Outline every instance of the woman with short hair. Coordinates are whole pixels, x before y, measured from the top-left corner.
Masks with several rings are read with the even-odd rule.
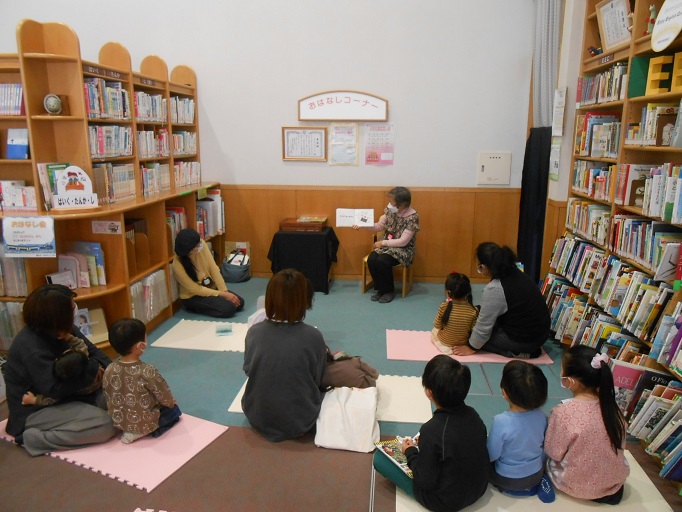
[[[318,329],[302,322],[310,305],[307,281],[303,274],[293,269],[283,269],[270,279],[266,290],[265,303],[266,320],[255,324],[246,333],[243,369],[248,378],[242,401],[242,408],[252,427],[267,439],[276,442],[299,437],[310,431],[315,426],[322,402],[321,381],[326,369],[326,347],[322,335]]]

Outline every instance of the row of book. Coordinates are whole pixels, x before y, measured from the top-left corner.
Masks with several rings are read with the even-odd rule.
[[[614,121],[595,125],[592,129],[591,143],[588,154],[591,158],[617,158],[620,147],[620,141],[622,126],[622,122]]]
[[[565,226],[569,229],[600,245],[606,245],[608,242],[608,237],[611,215],[611,210],[610,206],[594,203],[575,197],[570,197],[567,203],[567,213]]]
[[[140,170],[141,180],[141,184],[144,197],[148,197],[152,195],[158,194],[163,191],[170,190],[171,186],[170,177],[170,168],[169,164],[152,163],[141,166]]]
[[[595,127],[602,125],[616,123],[620,123],[620,113],[588,112],[576,115],[576,123],[574,141],[574,154],[577,156],[590,156],[593,149],[593,138],[595,134]],[[600,149],[604,154],[617,155],[618,151],[619,137],[611,136],[612,130],[620,132],[620,128],[616,126],[608,126],[606,131],[601,130],[597,132],[597,136],[608,137],[608,140],[602,141],[609,144],[607,148]],[[600,147],[599,142],[597,147]]]
[[[138,151],[138,156],[141,158],[164,157],[170,156],[170,146],[168,130],[164,128],[162,128],[156,131],[150,130],[145,130],[137,131]]]
[[[109,204],[127,199],[134,198],[136,194],[135,173],[134,165],[130,163],[113,165],[110,161],[93,165],[93,188],[98,197],[98,201],[100,205]]]
[[[176,132],[173,132],[172,138],[173,152],[174,155],[196,155],[197,151],[197,136],[196,132],[184,131],[180,131]]]
[[[653,386],[644,390],[636,403],[630,422],[628,433],[648,443],[645,449],[647,453],[660,460],[661,465],[660,476],[677,481],[682,480],[682,383],[672,380],[666,383],[664,378],[658,377],[649,384]]]
[[[610,201],[611,180],[615,173],[616,165],[606,165],[601,163],[584,160],[576,160],[574,166],[572,190],[589,196],[597,200],[606,201]]]
[[[20,213],[25,212],[37,212],[37,200],[34,186],[27,186],[24,180],[0,180],[0,209],[4,212],[15,211]]]
[[[197,229],[204,238],[212,237],[216,235],[224,233],[225,226],[224,203],[219,189],[207,189],[207,197],[196,202],[197,210]]]
[[[628,71],[626,63],[620,61],[606,71],[597,74],[593,76],[583,76],[578,78],[576,97],[576,102],[581,106],[585,106],[625,99],[627,86]]]
[[[176,235],[181,230],[187,228],[187,215],[184,207],[174,207],[166,206],[166,222],[170,228],[171,246],[174,249]]]
[[[616,205],[643,206],[645,183],[646,177],[650,175],[651,169],[656,166],[652,164],[622,164],[618,167],[616,179],[616,188],[613,201]]]
[[[643,215],[660,219],[669,223],[679,222],[682,218],[682,185],[680,185],[682,164],[666,163],[651,168],[648,175],[645,175],[642,210]]]
[[[147,323],[160,314],[170,304],[166,278],[166,274],[164,270],[159,270],[134,283],[130,286],[130,290],[132,301],[133,317]]]
[[[665,222],[657,221],[631,214],[615,214],[613,218],[610,246],[617,254],[634,261],[641,266],[653,273],[659,271],[659,267],[663,259],[665,244],[678,242],[682,241],[682,230]]]
[[[27,278],[24,258],[7,258],[4,254],[4,245],[0,243],[0,296],[20,297],[24,297],[28,295]]]
[[[142,91],[134,92],[134,99],[135,117],[138,122],[167,122],[167,100],[160,94],[151,95]]]
[[[679,107],[677,103],[650,103],[642,107],[640,121],[637,123],[628,123],[626,130],[626,135],[624,143],[627,145],[646,146],[663,146],[682,147],[682,134],[679,129],[676,129]]]
[[[88,127],[89,133],[89,141],[91,158],[109,158],[125,156],[131,156],[133,152],[132,128],[128,126],[106,125],[92,125]]]
[[[174,164],[174,178],[176,186],[185,186],[200,183],[201,179],[201,166],[200,162],[175,161]]]
[[[75,241],[70,244],[70,251],[58,255],[58,271],[47,275],[46,282],[54,284],[61,284],[72,289],[89,287],[107,285],[104,252],[99,242],[81,241]]]
[[[105,81],[104,79],[96,77],[84,77],[84,87],[86,111],[88,118],[97,119],[131,119],[130,101],[128,91],[124,89],[121,82],[115,81]]]
[[[23,87],[21,83],[0,83],[0,115],[5,116],[20,116],[25,115],[25,112],[23,98]]]
[[[23,302],[0,302],[0,350],[4,351],[8,351],[13,339],[23,327],[24,323],[22,314],[23,308]]]
[[[170,99],[171,123],[188,124],[193,124],[195,117],[195,99],[178,97],[171,97]]]

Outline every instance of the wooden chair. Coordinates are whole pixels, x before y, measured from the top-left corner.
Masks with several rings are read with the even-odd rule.
[[[392,268],[401,270],[402,274],[402,288],[401,292],[402,298],[405,298],[411,290],[413,282],[413,265],[406,266],[402,264],[399,264]],[[374,283],[369,272],[367,263],[369,255],[369,253],[363,257],[362,268],[362,273],[361,290],[363,294],[373,287]],[[378,238],[378,234],[374,234],[374,241],[376,242]]]

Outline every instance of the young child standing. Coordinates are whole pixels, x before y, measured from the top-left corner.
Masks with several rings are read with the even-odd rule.
[[[546,402],[548,386],[546,377],[538,366],[519,360],[513,360],[505,365],[500,384],[503,396],[509,404],[510,409],[494,417],[487,445],[491,463],[490,482],[502,492],[519,496],[537,495],[544,502],[548,503],[554,501],[555,495],[550,481],[544,475],[544,455],[543,448],[545,433],[547,426],[547,417],[540,407]]]
[[[121,357],[108,366],[103,377],[103,387],[107,402],[108,411],[115,427],[123,431],[121,442],[128,444],[149,434],[157,438],[179,421],[181,413],[165,380],[155,367],[140,360],[147,347],[146,325],[141,321],[133,318],[125,318],[114,322],[109,331],[109,341],[111,345]]]
[[[624,483],[629,473],[629,467],[624,457],[624,450],[626,434],[626,421],[616,403],[613,378],[608,363],[608,357],[587,346],[577,345],[568,350],[563,356],[561,386],[571,390],[575,398],[555,406],[551,413],[545,439],[545,451],[547,455],[547,472],[556,488],[575,498],[617,505],[622,499]]]
[[[434,321],[434,327],[431,338],[433,344],[442,352],[449,355],[453,353],[452,347],[466,345],[478,316],[478,310],[472,305],[472,291],[469,278],[463,274],[452,271],[447,277],[445,282],[446,300],[440,305]]]
[[[432,511],[454,512],[474,503],[485,493],[488,484],[489,460],[486,445],[486,427],[476,411],[464,403],[471,384],[470,369],[447,355],[438,355],[428,362],[423,373],[422,382],[426,395],[436,407],[433,417],[421,427],[417,447],[412,439],[403,440],[402,448],[413,475],[412,480],[382,453],[374,453],[374,466],[376,470],[417,500],[423,506]]]

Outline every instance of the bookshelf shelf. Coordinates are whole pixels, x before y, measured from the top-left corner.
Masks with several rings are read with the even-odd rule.
[[[78,36],[67,25],[24,20],[17,27],[18,54],[14,55],[0,54],[0,83],[22,84],[26,116],[0,116],[0,178],[4,180],[21,179],[36,189],[38,212],[0,212],[0,217],[19,214],[37,218],[48,215],[54,219],[55,241],[58,255],[71,251],[82,241],[99,246],[104,257],[105,285],[78,288],[76,300],[79,308],[102,309],[108,325],[119,318],[135,315],[143,319],[151,330],[173,315],[172,304],[159,308],[140,302],[139,287],[152,286],[159,298],[170,298],[170,266],[173,258],[168,216],[169,209],[189,227],[197,227],[197,195],[205,196],[204,189],[218,189],[219,182],[201,182],[199,161],[196,76],[191,68],[179,65],[169,73],[165,62],[157,56],[144,57],[139,72],[133,72],[128,50],[118,43],[106,43],[99,51],[99,62],[81,61]],[[53,162],[76,164],[94,180],[110,167],[126,170],[131,196],[87,210],[46,210],[38,167]],[[186,128],[197,137],[197,151],[175,163],[173,154],[141,159],[137,134],[141,131],[172,135],[174,129]],[[26,258],[25,263],[26,285],[29,292],[45,282],[45,276],[58,271],[58,258]],[[31,160],[3,159],[7,128],[27,128]],[[90,145],[90,135],[122,127],[132,143],[132,155],[104,157],[100,156],[128,150],[128,144],[123,149]],[[144,93],[163,103],[164,121],[149,121],[135,113],[135,93]],[[172,95],[188,100],[194,109],[194,123],[170,123],[169,107]],[[47,115],[42,100],[49,92],[62,98],[63,114]],[[99,99],[100,110],[95,109],[89,87],[107,96],[107,102]],[[190,165],[186,183],[176,183],[175,175]],[[0,297],[0,304],[24,301],[23,297]],[[130,105],[130,117],[115,117],[125,110],[126,95]],[[222,253],[222,234],[216,238],[216,249]],[[129,225],[135,225],[132,243],[128,231]],[[97,194],[102,200],[110,193]],[[104,112],[113,117],[100,117]]]
[[[613,369],[631,360],[619,350],[612,333],[622,336],[639,352],[634,359],[644,375],[646,370],[654,369],[669,378],[682,379],[682,352],[673,347],[672,340],[680,338],[674,321],[682,312],[682,291],[673,291],[675,271],[680,260],[678,253],[682,242],[682,224],[678,210],[682,205],[682,147],[663,146],[666,130],[671,130],[675,121],[670,115],[682,116],[682,90],[645,95],[648,85],[649,59],[661,56],[675,57],[682,49],[682,35],[678,35],[668,48],[657,54],[651,47],[651,35],[643,36],[651,3],[659,12],[664,0],[632,0],[632,37],[627,47],[590,57],[591,47],[601,47],[596,9],[601,0],[587,0],[584,24],[581,72],[577,79],[578,101],[584,103],[576,109],[572,174],[569,185],[565,236],[556,241],[548,274],[542,286],[552,313],[552,324],[560,341],[584,343],[611,353]],[[663,116],[664,124],[657,126],[659,116]],[[672,88],[663,82],[660,89]],[[625,140],[642,142],[626,144]]]

